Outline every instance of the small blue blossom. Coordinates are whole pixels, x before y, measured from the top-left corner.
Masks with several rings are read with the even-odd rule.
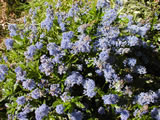
[[[132,76],[129,74],[127,74],[124,79],[125,81],[130,83],[131,82],[133,81],[133,76]]]
[[[52,61],[52,59],[47,57],[48,56],[45,55],[41,56],[40,60],[41,64],[39,67],[40,71],[43,73],[43,72],[47,75],[45,76],[49,76],[53,71],[53,66],[54,68]]]
[[[64,32],[62,35],[61,48],[64,49],[70,49],[72,46],[72,44],[70,40],[73,36],[74,33],[71,31],[67,32]]]
[[[64,108],[62,104],[58,105],[56,107],[56,112],[59,114],[63,114],[64,112]]]
[[[26,98],[23,96],[19,97],[18,97],[16,101],[18,105],[22,105],[26,103]]]
[[[78,4],[73,4],[71,9],[70,7],[70,10],[68,12],[68,17],[71,17],[76,16],[79,11]]]
[[[8,69],[5,65],[1,64],[0,65],[0,82],[4,80],[5,78],[5,74],[7,74],[8,70]]]
[[[61,92],[60,84],[52,84],[50,87],[50,92],[52,96],[54,96],[58,97],[58,96]]]
[[[127,120],[129,117],[129,111],[128,110],[124,110],[120,108],[117,108],[116,111],[118,113],[120,113],[121,120]]]
[[[35,45],[38,50],[39,48],[39,50],[43,48],[43,43],[39,42],[38,41]]]
[[[32,45],[30,46],[29,46],[27,50],[24,54],[27,59],[32,59],[35,54],[37,49],[36,46]]]
[[[13,47],[13,42],[15,42],[11,39],[6,39],[5,41],[5,45],[7,49],[7,50],[11,50]]]
[[[136,70],[135,71],[139,74],[146,74],[147,72],[145,67],[140,65],[138,66],[136,66]]]
[[[26,80],[25,76],[26,78],[26,71],[23,71],[21,67],[17,67],[15,70],[16,74],[16,79],[21,81],[25,81]]]
[[[69,96],[68,93],[69,92],[64,92],[60,97],[64,103],[65,102],[66,102],[73,98],[74,97]]]
[[[8,28],[10,32],[10,36],[12,37],[17,35],[16,31],[17,33],[17,25],[15,24],[10,24],[9,23]]]
[[[59,25],[62,31],[65,31],[66,30],[65,25],[64,21],[63,23],[62,21]]]
[[[90,24],[83,24],[78,27],[78,32],[81,32],[79,33],[84,34],[84,32],[89,25]]]
[[[42,104],[40,107],[35,110],[35,116],[36,120],[41,120],[46,116],[47,116],[49,112],[49,108],[46,104]]]
[[[52,55],[56,56],[56,55],[60,53],[60,49],[59,46],[58,46],[54,43],[49,43],[47,46],[47,50],[49,50],[49,54]]]
[[[102,98],[104,102],[104,104],[116,104],[118,101],[118,96],[114,94],[110,94],[108,95],[104,95]]]
[[[123,61],[125,67],[127,65],[132,68],[133,67],[136,65],[136,59],[134,58],[128,58]]]
[[[126,39],[128,43],[128,44],[130,47],[137,46],[140,44],[139,41],[139,39],[135,36],[127,36]]]
[[[23,113],[25,112],[21,112],[17,114],[17,116],[18,120],[29,120],[27,118],[27,114]]]
[[[35,82],[33,81],[35,80],[29,79],[25,80],[27,81],[23,81],[23,84],[22,84],[25,89],[31,90],[35,88],[36,86]]]
[[[118,76],[115,72],[115,71],[109,63],[107,63],[105,67],[105,69],[103,69],[105,79],[107,80],[105,81],[112,82],[119,81],[119,77]]]
[[[89,46],[91,40],[89,36],[85,36],[84,34],[80,36],[79,35],[79,40],[74,43],[72,49],[73,49],[72,53],[76,54],[80,52],[85,53],[86,52],[90,52],[91,48],[90,44]]]
[[[83,85],[83,87],[85,90],[84,89],[84,94],[91,98],[95,96],[96,94],[95,90],[94,92],[95,86],[95,82],[91,79],[86,79]]]
[[[103,17],[102,24],[106,26],[112,25],[111,24],[117,17],[117,12],[113,9],[109,9],[108,11],[107,9]]]
[[[32,91],[31,96],[32,98],[37,99],[41,97],[41,93],[40,89],[36,88],[36,89]]]
[[[70,114],[69,113],[69,118],[72,120],[82,120],[83,116],[81,112],[82,111],[79,111],[75,110],[75,111]]]
[[[99,60],[103,61],[101,62],[107,62],[105,61],[109,58],[109,54],[108,51],[102,51],[99,55]]]
[[[105,114],[105,110],[104,107],[99,107],[98,112],[98,113],[102,115]]]
[[[46,15],[46,19],[45,20],[41,22],[41,26],[42,30],[43,28],[47,29],[48,32],[52,27],[53,25],[54,15],[53,17],[53,12],[52,8],[47,8],[46,12],[47,14]]]
[[[61,0],[58,0],[58,1],[55,7],[57,8],[61,7],[61,3],[62,5]]]
[[[65,81],[65,83],[64,84],[68,87],[73,87],[76,83],[78,85],[83,84],[84,80],[81,74],[80,76],[80,73],[75,71],[74,71],[70,74],[72,75],[69,75]]]
[[[3,58],[3,59],[6,63],[8,61],[8,57],[4,55]]]
[[[40,38],[44,38],[45,37],[45,33],[42,33],[40,36]]]
[[[151,110],[151,114],[152,118],[157,119],[155,120],[160,120],[160,108],[154,108]]]
[[[155,103],[157,100],[158,96],[155,92],[151,91],[144,93],[145,92],[141,92],[138,96],[137,94],[135,101],[139,104],[142,105],[147,105],[151,103]]]
[[[110,3],[106,0],[98,0],[97,3],[96,7],[99,9],[102,8],[110,8]]]

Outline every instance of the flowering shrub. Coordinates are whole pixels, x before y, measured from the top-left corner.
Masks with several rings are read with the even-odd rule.
[[[0,67],[0,85],[2,89],[2,93],[1,106],[7,110],[8,120],[17,119],[22,120],[33,119],[40,120],[44,119],[55,120],[69,119],[74,120],[94,120],[119,119],[123,120],[132,119],[154,119],[159,120],[159,105],[160,91],[158,82],[160,82],[159,75],[159,59],[152,54],[158,54],[155,46],[146,42],[152,34],[157,28],[151,23],[142,24],[137,22],[132,19],[131,15],[121,14],[120,10],[123,8],[123,3],[118,0],[112,5],[106,0],[98,0],[95,6],[95,1],[91,2],[74,2],[70,2],[65,6],[60,0],[56,3],[44,2],[40,2],[41,5],[30,9],[29,16],[24,19],[24,26],[10,25],[9,28],[11,37],[5,41],[6,50],[1,55],[2,57]]]

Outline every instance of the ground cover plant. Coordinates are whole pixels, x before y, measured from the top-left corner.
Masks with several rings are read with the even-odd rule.
[[[112,1],[108,2],[107,0],[89,1],[85,0],[81,1],[61,1],[59,0],[54,2],[49,0],[44,2],[40,0],[38,2],[33,1],[34,5],[29,11],[29,15],[24,18],[24,25],[9,24],[8,28],[10,32],[10,38],[6,39],[1,54],[0,75],[1,98],[0,103],[1,115],[3,119],[16,120],[66,120],[119,120],[117,119],[125,120],[129,119],[134,120],[160,120],[160,115],[159,101],[160,95],[160,62],[158,44],[152,41],[158,41],[159,32],[158,15],[158,9],[151,20],[141,23],[130,14],[124,14],[123,1]]]

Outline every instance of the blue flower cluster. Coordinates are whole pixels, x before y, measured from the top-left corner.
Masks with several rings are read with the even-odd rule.
[[[108,94],[110,95],[105,95],[101,98],[104,100],[104,104],[116,104],[118,101],[118,96],[114,94]]]
[[[11,50],[13,46],[13,42],[15,42],[11,39],[7,39],[6,38],[5,43],[7,50]]]
[[[62,104],[58,105],[56,107],[56,112],[59,114],[63,114],[64,112],[64,108]]]
[[[49,112],[49,108],[46,104],[42,104],[40,107],[35,110],[35,114],[36,120],[41,120],[46,116],[47,116]]]
[[[19,97],[18,97],[16,101],[18,104],[18,105],[22,105],[26,103],[26,98],[23,96]]]
[[[10,24],[9,23],[8,28],[10,32],[10,36],[12,37],[17,35],[17,25],[15,24]]]
[[[94,92],[95,86],[95,82],[91,79],[86,79],[83,85],[84,89],[84,94],[91,98],[95,96],[96,94],[95,90]]]
[[[141,93],[137,96],[136,95],[136,100],[138,104],[143,105],[152,104],[150,103],[155,103],[156,102],[158,98],[157,93],[153,92],[154,91],[150,91],[146,93],[143,92]]]
[[[4,80],[5,78],[5,74],[7,74],[8,70],[8,69],[5,65],[1,64],[0,65],[0,82]]]
[[[54,16],[53,14],[53,10],[51,6],[49,6],[46,11],[46,19],[45,20],[41,22],[41,28],[44,29],[42,28],[47,29],[48,32],[52,27],[53,25]]]

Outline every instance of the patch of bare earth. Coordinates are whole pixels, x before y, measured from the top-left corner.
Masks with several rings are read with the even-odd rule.
[[[8,35],[8,24],[13,24],[22,23],[23,21],[23,17],[19,18],[17,18],[17,16],[13,13],[6,14],[8,13],[7,9],[8,11],[8,6],[7,2],[4,1],[6,0],[0,0],[0,46],[1,48],[1,44],[6,38],[7,33]]]

